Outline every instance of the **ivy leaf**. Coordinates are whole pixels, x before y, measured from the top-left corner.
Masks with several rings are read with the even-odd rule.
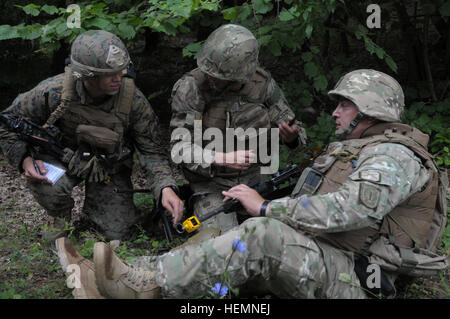
[[[311,25],[307,25],[306,29],[305,30],[305,34],[307,38],[310,38],[312,34],[313,28],[313,26]]]
[[[270,43],[272,39],[272,35],[263,35],[263,36],[259,38],[259,41],[260,45],[265,46],[266,46]]]
[[[269,43],[268,48],[274,56],[280,56],[281,54],[281,48],[279,42],[277,40],[273,39],[274,40]]]
[[[34,25],[28,25],[18,30],[18,35],[19,33],[20,37],[26,40],[33,40],[39,38],[41,35],[41,31],[40,33],[41,28],[42,27],[38,24]]]
[[[253,3],[253,8],[256,13],[264,14],[272,10],[273,7],[271,3],[265,3],[269,1],[261,0],[254,0]]]
[[[302,53],[301,57],[304,62],[308,62],[312,60],[313,56],[314,55],[310,52],[304,52],[306,53]]]
[[[385,59],[386,64],[388,65],[393,72],[397,73],[398,67],[394,60],[389,56],[386,56]]]
[[[231,7],[233,8],[229,8],[222,11],[223,16],[225,20],[233,20],[237,17],[238,13],[238,8],[240,7]]]
[[[314,79],[314,88],[318,91],[322,91],[326,89],[328,84],[328,82],[327,78],[323,75],[320,75]]]
[[[56,26],[56,33],[59,35],[63,34],[68,28],[67,29],[67,24],[65,23],[61,23]]]
[[[85,25],[93,27],[92,26],[96,27],[100,29],[107,29],[110,23],[107,19],[97,17],[93,19]]]
[[[385,53],[383,49],[377,46],[374,48],[376,55],[377,55],[379,59],[383,59]]]
[[[314,78],[317,75],[318,69],[315,63],[310,61],[311,62],[307,62],[304,66],[304,72],[306,76],[310,78]]]
[[[192,43],[188,45],[182,50],[183,56],[184,57],[192,57],[196,58],[202,46],[202,42],[195,42],[197,43]]]
[[[119,32],[120,30],[121,36],[122,38],[127,39],[133,39],[136,33],[133,27],[126,23],[120,23],[118,27]]]
[[[283,8],[279,15],[279,20],[282,21],[289,21],[295,18],[294,17],[289,11],[288,11],[284,8]]]
[[[50,15],[51,15],[55,14],[59,12],[59,9],[56,7],[54,6],[50,6],[46,4],[41,8],[41,11],[43,11]]]
[[[0,25],[0,41],[3,40],[5,40],[17,38],[19,37],[19,35],[17,31],[17,27],[19,27],[22,25],[16,26],[4,25]]]
[[[185,5],[178,5],[174,6],[174,12],[179,15],[185,18],[189,18],[191,14],[192,6],[193,5],[189,5],[183,4]]]
[[[243,21],[248,18],[251,14],[252,12],[250,6],[246,3],[240,7],[239,13],[237,17],[237,18],[239,21]]]
[[[32,4],[28,4],[22,8],[25,13],[34,16],[38,16],[40,12],[39,10],[39,6]]]

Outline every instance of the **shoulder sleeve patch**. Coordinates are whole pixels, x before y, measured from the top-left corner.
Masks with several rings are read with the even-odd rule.
[[[376,186],[372,184],[361,182],[360,185],[359,194],[359,198],[362,204],[371,209],[373,209],[377,208],[380,198],[381,190]]]

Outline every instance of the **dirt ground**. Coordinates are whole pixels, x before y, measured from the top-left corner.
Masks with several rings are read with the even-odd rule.
[[[65,284],[65,278],[53,248],[45,246],[41,241],[39,235],[42,226],[47,224],[51,221],[43,209],[34,200],[27,188],[25,178],[9,165],[2,155],[0,156],[0,298],[41,298],[45,299],[64,298],[72,298],[71,291]],[[411,298],[448,299],[450,295],[449,285],[450,275],[448,271],[439,276],[423,279],[401,279],[399,283],[399,292],[397,298]],[[120,251],[123,257],[148,253],[148,245],[152,248],[159,246],[164,252],[161,239],[155,240],[147,233],[142,232],[131,238],[129,242],[123,243]],[[72,195],[75,200],[75,207],[73,211],[73,223],[82,218],[81,208],[83,203],[84,190],[83,186],[77,186],[73,191]],[[93,242],[99,238],[95,233],[84,232],[77,234],[78,245],[82,248],[91,249],[87,256],[92,253]],[[142,180],[138,175],[134,175],[134,182],[138,187]]]

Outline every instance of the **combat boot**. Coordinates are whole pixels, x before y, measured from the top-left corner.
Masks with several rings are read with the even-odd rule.
[[[148,299],[161,298],[160,287],[156,284],[154,272],[141,268],[137,268],[124,262],[117,257],[109,246],[102,242],[97,242],[94,246],[94,262],[98,289],[102,295],[109,298],[122,299]]]
[[[68,278],[67,283],[69,287],[74,287],[72,293],[75,299],[104,299],[97,289],[95,281],[95,270],[93,262],[84,258],[78,253],[70,240],[63,236],[55,241],[56,248],[60,263]]]

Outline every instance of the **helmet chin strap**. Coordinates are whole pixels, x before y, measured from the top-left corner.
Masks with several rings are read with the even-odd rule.
[[[336,130],[335,133],[336,137],[340,140],[345,140],[348,136],[354,129],[359,123],[364,116],[365,115],[360,112],[358,110],[358,112],[354,119],[352,120],[347,128],[343,130],[341,129]]]

